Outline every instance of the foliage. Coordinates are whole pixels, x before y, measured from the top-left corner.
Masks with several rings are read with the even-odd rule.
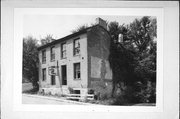
[[[156,84],[154,82],[148,81],[147,80],[147,85],[145,85],[140,82],[138,82],[137,86],[136,84],[136,89],[135,89],[136,91],[133,96],[134,96],[135,100],[136,98],[136,103],[143,103],[141,102],[146,103],[155,103],[156,101],[155,96],[156,98]]]
[[[123,82],[127,84],[132,85],[134,76],[133,72],[135,60],[134,61],[134,56],[133,52],[129,49],[125,48],[123,43],[118,42],[118,36],[120,33],[123,34],[127,34],[128,28],[123,25],[120,26],[118,23],[119,22],[111,22],[108,27],[109,27],[109,32],[111,36],[111,41],[110,54],[109,58],[110,64],[113,74],[113,85],[112,96],[114,96],[114,92],[116,91],[117,87],[121,88],[121,82]]]
[[[38,61],[39,63],[38,58],[38,53],[37,46],[38,48],[37,40],[31,36],[27,36],[29,37],[23,38],[23,77],[24,77],[31,82],[32,82],[34,89],[38,89],[39,85],[38,84]]]
[[[51,42],[55,40],[53,37],[53,35],[49,34],[48,35],[44,37],[44,38],[39,41],[41,41],[41,45],[44,45]]]
[[[116,22],[110,22],[108,26],[110,35],[111,35],[111,43],[110,54],[109,59],[113,74],[113,85],[112,96],[115,96],[117,100],[115,102],[119,103],[118,100],[121,102],[137,103],[144,102],[155,102],[156,77],[156,41],[153,39],[157,36],[156,31],[157,26],[156,25],[156,19],[145,16],[140,19],[135,19],[133,22],[128,25],[119,25],[119,23],[115,21]],[[116,94],[117,89],[120,89],[122,93],[119,95]],[[122,34],[123,38],[123,40],[119,40],[119,34]],[[124,88],[122,88],[122,84],[125,84]]]
[[[141,20],[135,19],[131,24],[130,22],[128,36],[132,43],[134,43],[137,48],[140,53],[142,53],[147,50],[147,48],[154,39],[155,36],[156,38],[156,19],[149,19],[151,18],[146,16],[140,19]]]
[[[87,27],[88,29],[88,25],[86,24],[83,25],[79,26],[75,29],[71,31],[73,32],[71,33],[75,33],[86,29]]]
[[[70,87],[68,87],[68,89],[71,95],[72,94],[74,93],[74,89]]]

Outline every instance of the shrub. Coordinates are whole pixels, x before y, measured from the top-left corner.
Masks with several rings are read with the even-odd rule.
[[[38,90],[34,88],[32,89],[23,91],[23,93],[32,94],[37,94],[38,92]]]
[[[105,94],[101,94],[100,97],[101,100],[107,100],[108,98],[108,94],[106,92]]]
[[[155,103],[156,101],[156,84],[149,81],[148,80],[147,84],[140,84],[138,87],[139,89],[140,90],[135,93],[135,98],[136,96],[137,100],[139,100],[139,103]]]
[[[94,94],[94,90],[93,89],[89,89],[91,90],[88,90],[88,94]]]
[[[68,89],[71,95],[72,93],[73,95],[74,91],[73,88],[69,87],[68,88]]]
[[[124,88],[125,89],[120,92],[122,93],[118,93],[116,94],[112,104],[115,105],[128,105],[133,103],[134,102],[134,98],[133,95],[134,91],[132,87],[128,86],[127,86]]]
[[[48,92],[47,95],[50,95],[48,96],[52,95],[51,92]]]

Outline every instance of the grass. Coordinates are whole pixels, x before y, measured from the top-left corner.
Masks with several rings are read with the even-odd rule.
[[[37,89],[33,89],[32,83],[22,83],[22,93],[35,94],[37,94],[38,90]]]
[[[154,103],[141,103],[132,105],[133,106],[156,106],[156,104]]]
[[[27,91],[33,89],[32,83],[22,83],[22,92]]]

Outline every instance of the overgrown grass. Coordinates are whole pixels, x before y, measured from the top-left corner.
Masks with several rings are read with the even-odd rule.
[[[35,88],[32,89],[23,91],[22,93],[33,94],[37,94],[38,93],[38,89],[33,89]]]
[[[33,94],[37,94],[38,93],[38,89],[33,88],[32,83],[22,83],[22,93]]]

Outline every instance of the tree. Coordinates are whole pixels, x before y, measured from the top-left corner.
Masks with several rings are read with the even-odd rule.
[[[38,89],[39,88],[38,81],[38,61],[39,63],[38,58],[38,49],[37,51],[38,44],[36,39],[31,36],[27,36],[29,37],[23,38],[23,77],[27,78],[31,83],[32,81],[33,87],[34,89]]]
[[[142,53],[147,50],[147,49],[150,44],[154,39],[156,36],[156,27],[157,29],[156,23],[156,19],[150,19],[150,17],[146,16],[139,19],[135,19],[131,24],[130,22],[128,36],[132,43],[134,43],[137,48],[140,54],[141,53]]]
[[[77,29],[72,30],[72,33],[75,33],[86,29],[87,27],[88,29],[88,25],[86,24],[82,25],[81,25],[76,28]]]
[[[133,22],[128,25],[121,25],[120,26],[118,22],[110,22],[108,26],[109,27],[109,31],[111,38],[111,43],[110,54],[109,59],[113,74],[113,85],[112,96],[113,96],[116,90],[114,89],[120,88],[123,93],[124,91],[124,94],[127,98],[127,95],[131,95],[131,99],[138,99],[135,101],[140,102],[148,102],[153,96],[153,103],[155,98],[156,70],[156,42],[154,39],[156,36],[156,27],[157,29],[156,23],[156,19],[152,19],[149,17],[144,16],[140,19],[135,19]],[[118,38],[119,34],[123,34],[123,40],[119,42]],[[126,88],[121,88],[121,84],[125,84]],[[130,91],[126,91],[130,89],[132,90]]]
[[[113,85],[112,96],[114,96],[114,92],[115,94],[117,88],[120,88],[122,92],[123,91],[122,84],[124,85],[124,84],[128,85],[132,85],[135,80],[133,80],[134,76],[134,72],[133,74],[135,60],[134,59],[134,55],[130,48],[130,44],[126,42],[126,44],[124,41],[128,40],[127,37],[128,27],[123,25],[119,25],[119,23],[117,22],[110,22],[109,26],[108,24],[109,30],[109,31],[111,38],[111,43],[109,59],[110,64],[113,74]],[[119,34],[122,34],[124,40],[119,42]],[[125,47],[128,46],[128,48]]]
[[[134,20],[137,21],[130,24],[130,37],[132,42],[134,42],[137,48],[137,57],[136,55],[137,60],[137,64],[134,71],[135,71],[136,75],[140,81],[139,85],[135,88],[140,90],[137,93],[136,91],[136,96],[143,102],[155,102],[156,92],[155,94],[156,88],[156,42],[155,38],[157,37],[156,28],[157,30],[156,19],[152,19],[149,17],[144,17],[139,20]]]
[[[55,40],[53,37],[53,35],[50,34],[46,35],[43,39],[39,40],[41,41],[41,45],[44,45],[51,42]]]

